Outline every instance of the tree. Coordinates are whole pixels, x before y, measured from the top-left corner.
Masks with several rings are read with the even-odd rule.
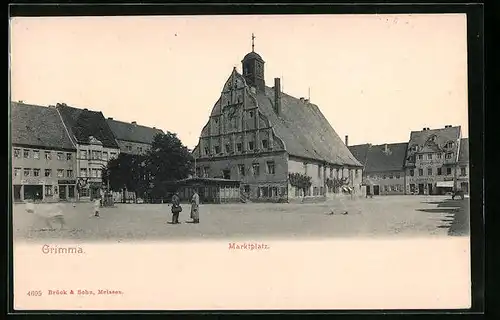
[[[186,146],[185,147],[175,133],[168,132],[165,134],[157,134],[154,138],[151,148],[147,154],[148,163],[147,164],[147,170],[151,177],[151,182],[153,186],[152,191],[155,196],[162,197],[170,190],[166,187],[166,183],[177,180],[186,178],[193,173],[194,158]]]
[[[110,160],[105,168],[104,168],[102,177],[105,184],[109,183],[110,189],[114,191],[119,191],[125,188],[129,191],[135,192],[142,195],[147,190],[149,182],[147,178],[149,177],[147,173],[147,164],[148,160],[146,155],[137,155],[122,153],[120,153],[117,158]]]
[[[289,175],[289,179],[290,185],[291,185],[299,189],[303,190],[305,197],[306,191],[306,189],[310,188],[311,184],[312,185],[311,181],[311,177],[300,173],[290,173]]]

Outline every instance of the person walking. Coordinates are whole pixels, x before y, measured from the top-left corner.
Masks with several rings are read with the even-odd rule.
[[[99,217],[100,216],[100,212],[101,200],[98,198],[97,197],[94,201],[93,205],[94,211],[94,215],[95,217]]]
[[[180,204],[180,198],[178,194],[178,192],[175,192],[172,198],[172,204],[171,209],[172,215],[172,219],[171,223],[174,224],[179,224],[179,215],[182,210],[182,208]]]
[[[198,193],[196,188],[195,187],[194,193],[191,200],[191,215],[192,223],[199,223],[199,201],[200,201]]]

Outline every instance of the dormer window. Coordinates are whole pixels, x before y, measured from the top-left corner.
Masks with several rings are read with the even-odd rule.
[[[254,112],[252,111],[249,112],[250,118],[253,118],[254,114]]]
[[[451,142],[447,142],[446,144],[446,148],[449,149],[453,148],[453,142],[449,141]]]

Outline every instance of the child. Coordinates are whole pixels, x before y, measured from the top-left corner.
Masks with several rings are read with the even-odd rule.
[[[94,200],[94,215],[95,217],[99,217],[99,213],[101,202],[102,201],[98,198]]]

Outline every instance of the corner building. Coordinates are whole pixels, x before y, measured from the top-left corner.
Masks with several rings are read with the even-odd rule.
[[[361,188],[362,166],[349,150],[316,105],[303,98],[298,99],[282,92],[279,78],[274,78],[274,87],[266,87],[264,77],[264,61],[260,55],[253,51],[245,56],[242,62],[243,74],[238,73],[235,67],[224,85],[220,97],[213,107],[208,121],[202,130],[198,144],[192,152],[197,161],[196,172],[197,177],[239,180],[242,184],[241,190],[242,196],[253,201],[285,202],[306,197],[315,197],[320,198],[334,195],[335,190],[328,188],[326,182],[328,178],[348,178],[349,184],[359,195]],[[288,183],[290,173],[300,173],[311,177],[312,186],[304,192]]]

